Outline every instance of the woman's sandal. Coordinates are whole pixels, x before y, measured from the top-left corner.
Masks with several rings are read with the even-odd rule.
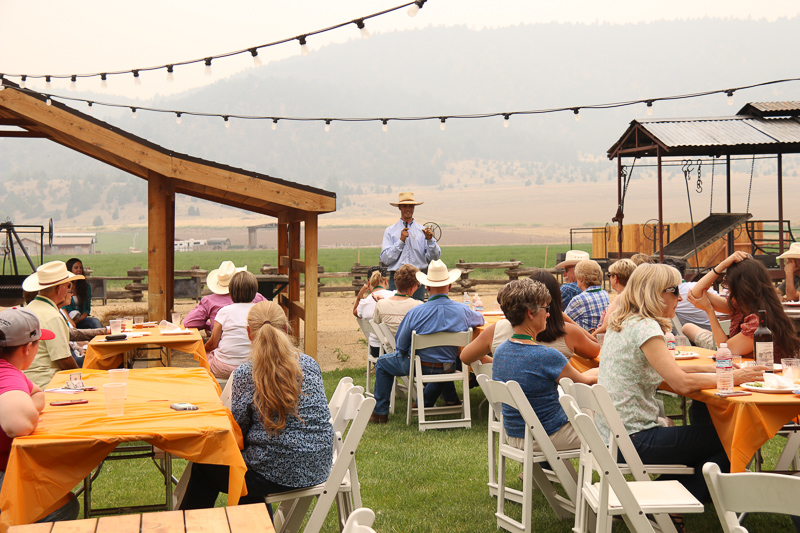
[[[684,516],[681,514],[669,514],[670,517],[677,532],[680,533],[685,533],[686,531]]]

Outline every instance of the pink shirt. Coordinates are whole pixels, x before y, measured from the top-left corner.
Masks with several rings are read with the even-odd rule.
[[[34,384],[18,369],[4,359],[0,359],[0,395],[10,391],[19,390],[30,394]],[[13,439],[6,434],[5,431],[0,431],[0,470],[5,471],[10,453],[11,445]]]
[[[183,322],[184,327],[191,328],[204,329],[209,332],[212,330],[216,315],[221,308],[233,303],[232,299],[229,294],[222,295],[214,293],[203,297],[199,303],[193,310],[188,313]],[[266,299],[262,294],[257,293],[252,303],[257,303]]]

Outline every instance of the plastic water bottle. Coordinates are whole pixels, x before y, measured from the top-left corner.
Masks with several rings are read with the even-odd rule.
[[[673,333],[670,331],[665,334],[665,339],[670,355],[675,356],[676,346],[676,339]]]
[[[470,298],[469,293],[465,291],[463,294],[462,299],[462,303],[467,306],[471,308],[471,302]]]
[[[727,344],[721,343],[716,355],[716,363],[717,385],[718,392],[723,393],[728,393],[733,392],[734,383],[733,372],[733,365],[732,352],[727,348]]]
[[[480,297],[477,293],[474,294],[473,303],[473,309],[478,312],[482,312],[483,310],[483,303]]]

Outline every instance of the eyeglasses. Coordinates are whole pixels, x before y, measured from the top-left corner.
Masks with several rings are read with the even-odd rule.
[[[668,292],[673,294],[676,296],[680,296],[679,285],[675,285],[667,288],[662,292]]]

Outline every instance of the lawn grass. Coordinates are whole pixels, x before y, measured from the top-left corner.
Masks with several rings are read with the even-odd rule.
[[[398,398],[396,415],[390,415],[388,425],[368,425],[356,456],[364,506],[372,508],[376,513],[375,530],[383,533],[444,532],[463,533],[496,531],[496,500],[489,496],[487,485],[487,414],[485,404],[479,415],[479,406],[484,396],[478,387],[470,392],[473,424],[472,429],[434,430],[419,432],[416,424],[405,426],[405,400]],[[145,460],[116,461],[106,467],[94,486],[94,507],[157,503],[164,491],[154,466]],[[539,492],[534,492],[533,530],[545,533],[569,533],[573,522],[559,520]],[[749,515],[744,524],[750,532],[794,531],[788,517],[776,515]],[[721,531],[714,508],[709,503],[703,515],[686,515],[687,529],[692,532]],[[329,398],[341,377],[350,376],[357,385],[365,385],[364,369],[346,369],[323,373],[326,392]],[[785,442],[782,437],[776,437],[764,447],[765,469],[773,466]],[[517,476],[522,468],[513,463],[506,474],[513,487],[522,489]],[[336,511],[332,509],[322,531],[333,533],[337,531]],[[507,504],[508,513],[520,519],[520,507],[515,504]],[[172,470],[179,476],[186,462],[176,459]],[[628,531],[623,523],[614,523],[613,532]],[[217,502],[217,506],[225,505],[227,501],[223,494]],[[676,410],[676,403],[668,406],[668,411]]]

